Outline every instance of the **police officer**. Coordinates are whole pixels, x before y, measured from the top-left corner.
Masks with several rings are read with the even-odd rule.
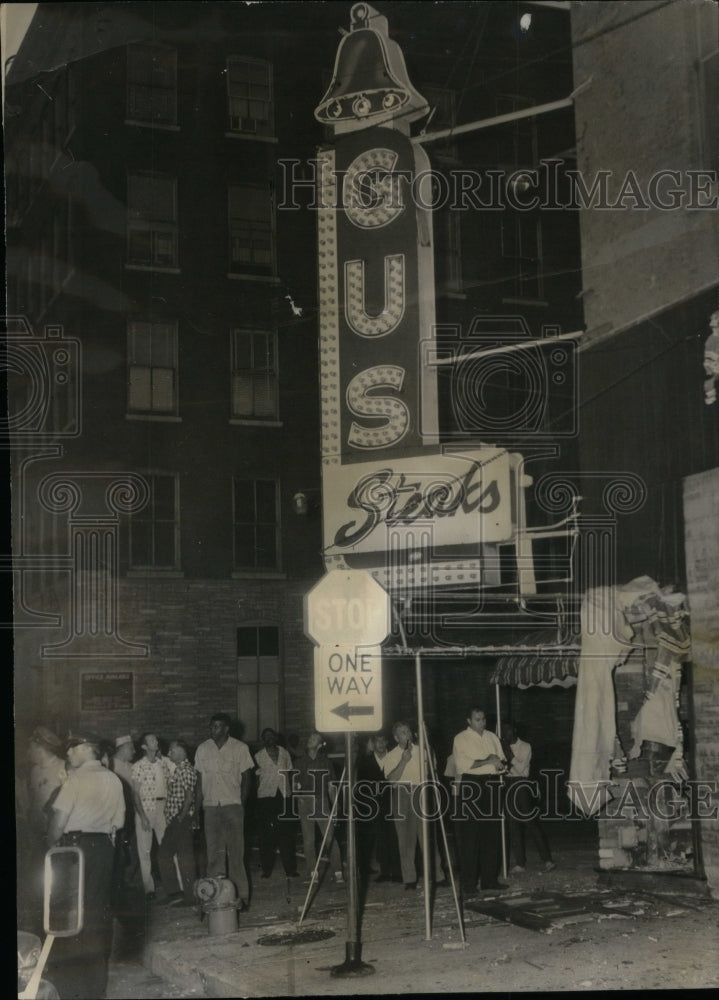
[[[106,995],[109,959],[112,939],[111,893],[115,834],[123,825],[126,811],[121,780],[100,763],[101,742],[99,738],[87,735],[69,737],[67,744],[68,775],[55,800],[48,833],[49,846],[77,846],[82,850],[85,862],[84,905],[83,930],[76,937],[59,939],[54,962],[53,980],[63,998],[102,1000]]]

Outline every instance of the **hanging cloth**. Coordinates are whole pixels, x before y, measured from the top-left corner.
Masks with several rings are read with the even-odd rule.
[[[626,659],[631,649],[633,631],[623,614],[625,595],[620,595],[619,588],[596,588],[586,592],[581,606],[581,640],[568,795],[573,804],[587,815],[593,815],[612,797],[607,789],[616,733],[616,716],[613,671],[616,665]]]

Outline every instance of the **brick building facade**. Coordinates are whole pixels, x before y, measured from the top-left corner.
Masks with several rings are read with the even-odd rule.
[[[41,5],[9,74],[7,103],[8,289],[20,370],[12,373],[15,609],[17,722],[45,721],[62,731],[82,724],[138,733],[150,725],[197,740],[204,734],[207,714],[221,706],[238,715],[252,741],[264,723],[305,733],[313,726],[312,647],[303,635],[301,597],[323,572],[319,508],[319,397],[317,382],[316,214],[311,210],[312,157],[328,136],[312,116],[335,60],[339,8],[291,8],[298,28],[289,30],[285,5],[97,4]],[[560,211],[528,219],[518,206],[483,214],[473,195],[457,210],[450,199],[434,211],[437,317],[452,344],[460,335],[497,343],[497,318],[508,316],[524,337],[580,329],[577,220]],[[433,130],[566,96],[571,86],[571,58],[555,39],[569,36],[565,11],[546,8],[529,38],[516,36],[515,8],[457,4],[451,17],[406,5],[393,11],[391,29],[433,111]],[[427,146],[433,169],[450,183],[457,169],[484,198],[493,168],[507,175],[572,146],[572,109],[564,106],[545,118],[509,120],[484,137],[444,138]],[[39,418],[25,419],[37,387],[25,357],[39,354],[55,366],[58,348],[70,380],[58,392],[39,387],[52,404]],[[414,686],[401,669],[388,671],[386,718],[412,712]],[[527,386],[500,370],[489,390],[497,407]],[[439,385],[448,441],[453,439],[455,375]],[[487,685],[483,675],[458,671],[462,699]],[[445,741],[462,723],[432,708]],[[472,61],[466,31],[488,43],[481,63]],[[455,58],[463,59],[473,85],[462,85]],[[307,514],[295,514],[295,494],[305,494]],[[299,183],[288,195],[287,177]]]
[[[630,470],[640,477],[644,496],[635,510],[617,520],[616,559],[606,575],[608,583],[623,583],[644,574],[687,595],[692,629],[692,663],[684,665],[679,709],[694,778],[717,785],[716,644],[716,577],[706,568],[716,547],[714,499],[719,455],[719,408],[705,399],[705,349],[712,314],[719,308],[717,265],[719,242],[719,116],[716,109],[719,74],[719,17],[715,5],[641,3],[630,5],[572,5],[572,38],[576,94],[577,163],[588,187],[605,170],[611,208],[592,206],[580,210],[586,348],[581,360],[580,455],[583,474],[609,476]],[[715,791],[707,800],[694,846],[695,868],[716,892],[719,880]],[[623,845],[636,845],[634,831],[612,831],[603,849],[614,866],[627,863]],[[634,675],[642,696],[647,675]],[[585,510],[591,514],[592,495],[589,491]],[[621,696],[629,704],[632,691]]]
[[[267,722],[305,734],[313,725],[312,649],[302,630],[302,596],[324,571],[319,510],[319,425],[316,233],[311,160],[329,137],[312,115],[329,82],[345,7],[289,4],[42,4],[6,82],[9,312],[21,318],[10,336],[18,367],[10,367],[14,518],[16,697],[18,723],[139,732],[149,726],[196,741],[205,734],[207,715],[221,707],[239,716],[251,741]],[[412,81],[433,107],[427,130],[445,133],[425,146],[434,170],[466,194],[459,207],[449,199],[434,208],[436,318],[448,352],[464,337],[477,347],[502,345],[508,329],[515,339],[582,331],[577,381],[549,368],[557,383],[539,424],[518,424],[510,448],[529,453],[541,437],[533,482],[556,470],[579,484],[586,529],[574,565],[559,541],[536,542],[538,605],[574,610],[588,570],[593,518],[600,538],[606,485],[627,472],[647,487],[643,503],[612,514],[613,558],[598,568],[611,585],[643,574],[687,592],[693,615],[702,568],[687,541],[686,496],[719,466],[718,406],[703,402],[703,353],[709,315],[718,308],[716,183],[698,174],[717,169],[717,10],[709,4],[536,4],[520,29],[521,4],[457,4],[388,6],[391,36],[401,45]],[[490,701],[491,657],[426,658],[427,716],[440,751],[463,724],[467,700]],[[473,379],[471,366],[439,378],[443,440],[488,439],[527,394],[526,371],[505,365],[483,384],[495,423],[483,424],[456,404]],[[503,690],[502,711],[518,718],[545,765],[568,767],[572,691]],[[494,593],[515,603],[503,631],[487,632],[484,606],[466,586],[446,589],[441,611],[467,611],[461,643],[470,648],[516,640],[532,621],[518,595],[517,545],[498,553]],[[684,709],[697,776],[717,776],[710,640],[686,673]],[[385,719],[413,714],[415,694],[411,663],[386,658]],[[574,171],[588,188],[606,170],[618,208],[564,204]],[[548,190],[516,174],[541,166],[555,201],[537,210],[517,203]],[[716,825],[703,828],[704,867],[717,879]],[[530,525],[548,525],[558,517],[528,489]],[[673,184],[709,203],[671,207]],[[299,182],[297,211],[287,209],[287,172]],[[490,129],[452,133],[454,126],[498,117]],[[547,114],[515,116],[541,103],[553,105]],[[295,494],[304,493],[308,513],[296,515]]]

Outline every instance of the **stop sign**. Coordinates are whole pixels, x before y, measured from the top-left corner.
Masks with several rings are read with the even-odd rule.
[[[330,570],[306,595],[304,601],[304,625],[306,635],[317,645],[378,645],[385,639],[390,629],[390,597],[380,584],[366,570]]]

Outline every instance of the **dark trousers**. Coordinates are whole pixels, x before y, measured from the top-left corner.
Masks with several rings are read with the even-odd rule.
[[[551,861],[551,852],[547,838],[539,818],[525,819],[534,812],[535,804],[525,778],[506,778],[505,816],[507,820],[509,839],[515,864],[526,868],[526,834],[529,834],[542,862]]]
[[[276,796],[257,798],[257,804],[259,827],[258,835],[261,866],[264,874],[269,875],[273,870],[276,851],[278,847],[285,874],[290,875],[296,871],[295,841],[296,833],[296,821],[288,815],[286,818],[279,818],[284,811],[285,801],[281,792],[277,791]]]
[[[18,822],[17,831],[17,874],[18,928],[43,937],[43,883],[46,846],[44,833]]]
[[[230,804],[219,806],[204,806],[204,825],[208,876],[222,876],[227,875],[236,887],[238,898],[245,901],[249,900],[249,885],[244,858],[244,807],[240,804]]]
[[[474,891],[479,877],[482,890],[497,887],[501,860],[501,812],[500,795],[501,783],[495,775],[465,775],[461,779],[456,807],[458,813],[454,827],[458,838],[458,851],[462,886],[465,891]]]
[[[376,823],[376,857],[380,870],[380,874],[386,878],[401,879],[401,868],[398,842],[394,822],[388,818],[391,812],[391,790],[389,786],[385,786],[381,791],[379,803],[379,813]]]
[[[369,876],[373,855],[379,867],[379,874],[385,878],[401,878],[400,856],[395,825],[388,817],[391,811],[390,786],[385,786],[378,791],[371,801],[372,811],[371,819],[356,815],[357,858],[360,875],[365,878]]]
[[[107,988],[108,964],[112,941],[111,888],[115,852],[109,836],[101,834],[83,834],[73,840],[64,839],[62,843],[76,843],[83,851],[85,862],[84,921],[79,936],[55,939],[51,953],[48,977],[64,1000],[104,1000]]]
[[[176,816],[168,824],[158,851],[158,863],[163,887],[169,893],[176,891],[177,875],[173,859],[176,854],[182,883],[179,887],[186,901],[192,903],[194,900],[193,889],[197,874],[195,864],[192,823],[192,817],[188,815],[181,820]]]
[[[357,855],[357,864],[361,876],[366,877],[369,873],[372,857],[375,850],[377,835],[378,818],[367,819],[356,817],[355,827],[356,831]]]

